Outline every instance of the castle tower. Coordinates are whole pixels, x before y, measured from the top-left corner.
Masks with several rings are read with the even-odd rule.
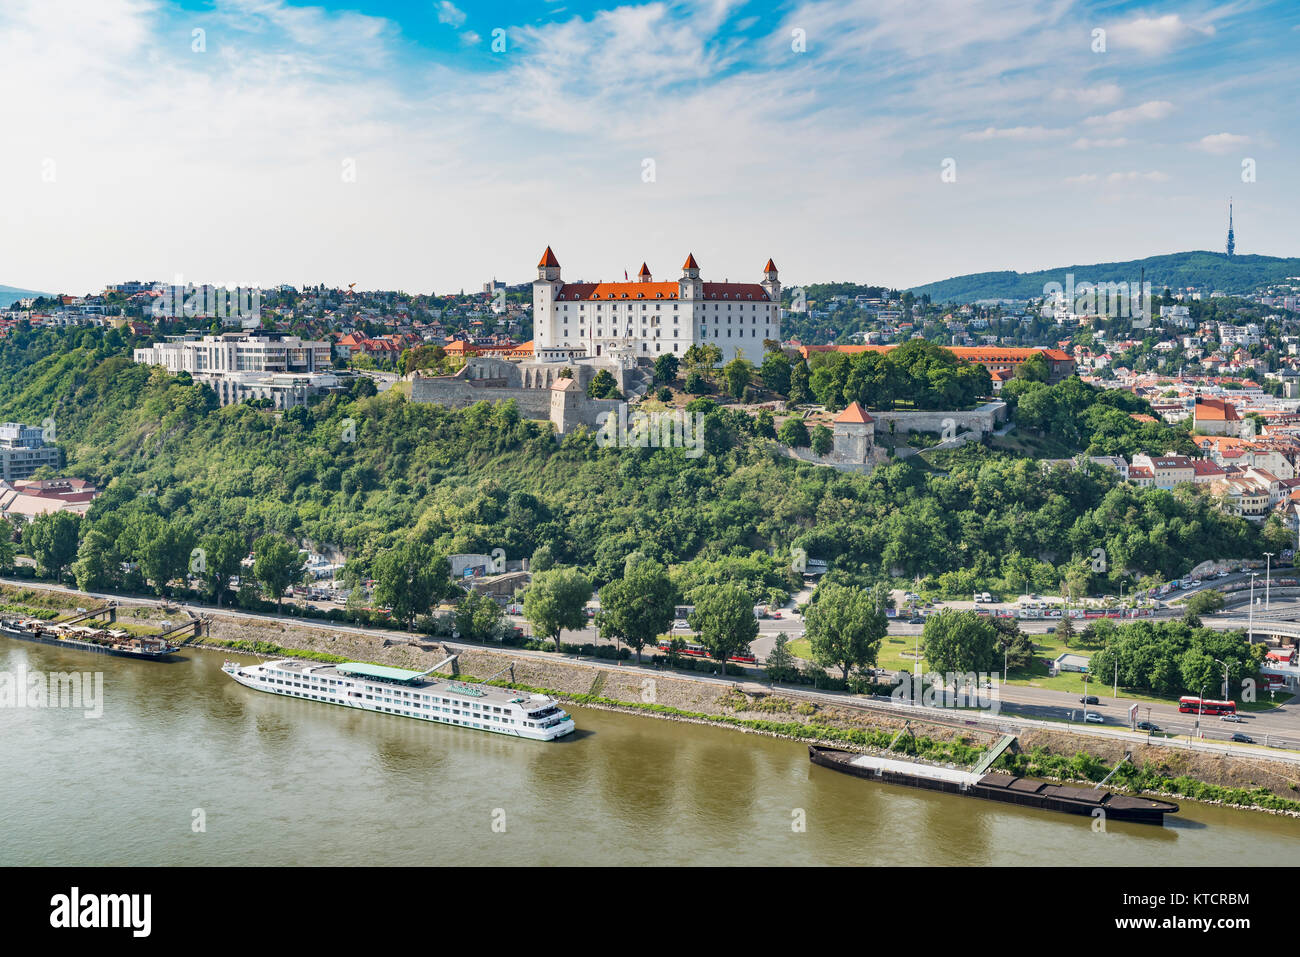
[[[555,307],[555,303],[563,286],[560,265],[552,250],[548,245],[538,264],[538,278],[534,283],[533,304],[535,356],[541,348],[552,347],[559,344],[560,332]]]
[[[764,280],[761,284],[768,294],[770,300],[775,303],[779,304],[780,300],[781,288],[777,269],[772,259],[769,258],[764,268]]]
[[[679,299],[690,301],[703,300],[703,284],[699,277],[700,270],[692,252],[683,265],[683,274],[679,282]]]
[[[832,423],[833,443],[832,455],[837,461],[847,464],[865,464],[874,443],[875,420],[855,401],[835,417]]]
[[[644,261],[638,273],[638,281],[643,282],[652,282],[652,275],[647,265]]]

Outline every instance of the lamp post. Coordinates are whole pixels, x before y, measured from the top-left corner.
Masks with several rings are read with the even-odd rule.
[[[1248,624],[1248,643],[1253,645],[1253,616],[1254,600],[1253,596],[1254,584],[1257,573],[1252,572],[1250,591],[1250,606]]]
[[[1214,657],[1215,662],[1223,667],[1224,671],[1223,696],[1223,700],[1227,701],[1232,699],[1230,698],[1229,677],[1229,667],[1227,663]]]
[[[1274,553],[1270,552],[1265,552],[1266,560],[1266,598],[1265,596],[1266,612],[1270,606],[1269,600],[1271,579],[1271,558]]]

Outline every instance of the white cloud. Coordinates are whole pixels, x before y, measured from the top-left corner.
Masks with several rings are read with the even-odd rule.
[[[980,131],[962,134],[961,139],[975,141],[995,140],[1000,139],[1030,141],[1051,139],[1059,136],[1065,131],[1058,129],[1052,129],[1039,126],[1030,127],[1019,126],[1011,128],[1003,128],[989,127]]]
[[[468,45],[476,45],[481,41],[481,37],[477,32],[471,31],[466,31],[458,35],[463,44]]]
[[[1085,120],[1085,124],[1096,127],[1121,127],[1140,122],[1152,122],[1165,118],[1173,112],[1173,104],[1167,101],[1148,101],[1138,106],[1121,109],[1106,114],[1089,117]]]
[[[1112,172],[1107,177],[1107,182],[1111,183],[1130,182],[1163,182],[1169,179],[1168,174],[1158,171],[1141,172],[1137,171],[1129,171],[1125,172]]]
[[[439,23],[449,25],[458,29],[467,20],[467,15],[448,0],[442,0],[437,5],[437,18]]]
[[[1093,138],[1081,137],[1073,142],[1072,146],[1077,149],[1093,149],[1116,148],[1127,146],[1129,141],[1126,137],[1104,138]]]
[[[1077,185],[1091,183],[1097,181],[1098,177],[1096,174],[1086,173],[1070,177],[1067,177],[1063,180],[1068,184]]]
[[[1194,146],[1204,151],[1215,154],[1226,154],[1245,146],[1251,142],[1251,138],[1248,136],[1224,132],[1203,136]]]
[[[1104,83],[1093,86],[1080,88],[1058,88],[1053,91],[1052,98],[1057,101],[1070,101],[1085,107],[1093,109],[1112,105],[1120,100],[1122,96],[1122,88],[1116,83]]]
[[[1197,26],[1187,23],[1177,13],[1158,17],[1139,16],[1135,19],[1107,28],[1108,43],[1119,49],[1129,48],[1150,55],[1161,55],[1191,40],[1213,36],[1215,32],[1214,25]]]

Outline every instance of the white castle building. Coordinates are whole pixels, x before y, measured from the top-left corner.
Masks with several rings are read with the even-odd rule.
[[[680,280],[655,282],[644,262],[635,282],[564,283],[558,259],[548,246],[538,265],[538,278],[534,284],[534,354],[539,360],[584,349],[587,356],[623,356],[653,359],[659,354],[674,353],[681,357],[691,345],[714,344],[720,349],[724,364],[739,355],[756,362],[762,359],[764,340],[780,340],[780,283],[774,262],[767,260],[762,283],[704,282],[700,277],[700,269],[692,254],[685,260]]]

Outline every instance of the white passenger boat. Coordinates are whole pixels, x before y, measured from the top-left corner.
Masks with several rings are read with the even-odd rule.
[[[245,665],[227,661],[222,670],[240,684],[259,691],[314,700],[352,708],[395,715],[536,740],[552,740],[574,731],[574,721],[552,697],[491,686],[430,677],[431,673],[360,663],[323,664],[303,659],[285,659]]]

